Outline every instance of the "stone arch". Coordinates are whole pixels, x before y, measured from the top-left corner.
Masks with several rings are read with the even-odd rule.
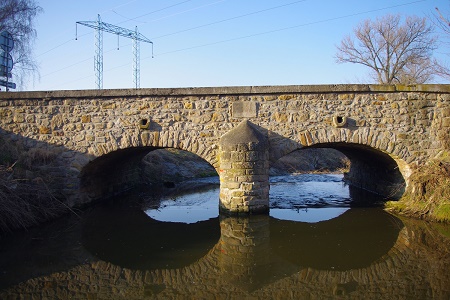
[[[146,131],[140,132],[139,138],[138,140],[141,146],[146,146],[162,148],[174,148],[194,153],[218,169],[218,163],[216,151],[217,148],[218,138],[214,139],[207,139],[201,136],[199,132],[193,131],[186,131],[182,130],[180,131]]]
[[[79,176],[79,200],[77,204],[87,204],[105,198],[111,197],[117,195],[133,188],[144,181],[142,161],[146,155],[155,150],[175,148],[175,147],[165,147],[158,144],[155,146],[139,146],[113,150],[97,157],[87,162],[81,169]],[[211,165],[211,162],[194,152],[180,148],[176,148],[177,149],[193,153]]]
[[[365,145],[386,153],[393,157],[397,157],[406,160],[411,156],[407,147],[406,147],[400,142],[395,133],[388,130],[380,130],[366,127],[355,130],[336,128],[331,128],[322,128],[303,131],[300,135],[300,141],[302,145],[307,146],[322,143],[349,143]]]
[[[119,136],[111,133],[107,136],[96,137],[104,141],[103,143],[95,147],[88,148],[88,152],[97,158],[115,151],[124,150],[130,148],[139,148],[143,147],[158,148],[174,148],[187,151],[195,154],[202,158],[212,165],[217,169],[218,167],[217,153],[216,153],[218,138],[208,140],[201,137],[199,133],[194,131],[173,131],[167,130],[163,131],[161,127],[153,125],[148,125],[154,127],[150,127],[136,131],[122,131]],[[100,131],[96,133],[102,133]]]
[[[351,160],[351,169],[346,175],[347,180],[352,184],[356,186],[382,195],[391,199],[399,199],[403,194],[407,186],[411,170],[408,162],[411,156],[407,147],[401,143],[394,133],[386,130],[383,131],[369,128],[364,128],[356,130],[351,130],[343,128],[322,128],[315,130],[305,130],[300,135],[300,142],[303,147],[320,148],[333,148],[345,154]]]
[[[139,181],[139,171],[138,166],[141,160],[150,152],[157,149],[156,147],[130,147],[130,148],[114,150],[97,157],[86,164],[82,169],[79,176],[80,185],[79,189],[80,197],[80,204],[85,204],[97,201],[103,198],[111,197],[130,189]]]

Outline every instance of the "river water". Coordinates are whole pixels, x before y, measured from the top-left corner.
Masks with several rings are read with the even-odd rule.
[[[409,219],[400,219],[384,211],[381,207],[382,199],[344,185],[341,175],[322,175],[279,176],[271,178],[270,201],[270,214],[245,217],[219,216],[217,179],[205,179],[187,184],[196,192],[173,189],[167,196],[138,193],[109,201],[34,229],[0,239],[0,299],[335,299],[450,299],[450,226]]]

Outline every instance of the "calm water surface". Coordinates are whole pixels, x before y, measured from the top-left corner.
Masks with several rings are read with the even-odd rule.
[[[382,200],[348,187],[343,183],[341,175],[297,175],[271,178],[270,203],[270,214],[262,216],[236,217],[219,216],[217,184],[195,189],[195,193],[174,192],[168,197],[158,198],[147,195],[131,196],[99,205],[81,213],[80,217],[70,216],[47,225],[12,237],[3,237],[0,241],[0,299],[191,299],[331,299],[335,298],[370,299],[450,299],[450,227],[407,219],[400,219],[385,212],[378,205]]]

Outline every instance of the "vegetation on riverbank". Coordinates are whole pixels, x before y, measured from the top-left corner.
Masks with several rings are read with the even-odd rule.
[[[423,219],[441,222],[450,222],[450,153],[441,153],[440,158],[431,161],[426,165],[422,167],[413,174],[410,179],[410,185],[405,194],[399,202],[387,202],[386,209],[391,212],[413,217]]]
[[[44,181],[39,176],[32,179],[27,179],[27,173],[30,173],[34,164],[48,160],[50,154],[34,151],[25,156],[23,151],[15,146],[0,138],[0,232],[6,232],[21,228],[26,228],[33,226],[60,215],[69,209],[52,195]]]

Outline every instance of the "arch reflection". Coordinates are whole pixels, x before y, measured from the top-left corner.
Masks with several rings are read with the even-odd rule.
[[[294,222],[285,220],[271,219],[270,224],[271,249],[277,256],[298,266],[324,270],[348,270],[366,267],[387,253],[394,245],[403,226],[402,221],[380,209],[374,208],[352,208],[337,217],[323,222],[313,223]]]
[[[159,222],[150,218],[138,207],[131,207],[127,205],[112,205],[107,204],[93,210],[85,217],[82,230],[82,243],[86,250],[100,259],[125,268],[143,270],[149,270],[162,268],[167,269],[181,268],[191,264],[203,257],[210,251],[218,241],[220,237],[219,221],[218,217],[193,224]]]
[[[394,246],[403,225],[400,220],[380,209],[374,208],[353,208],[333,219],[316,223],[307,223],[276,219],[268,216],[230,217],[223,216],[191,224],[156,221],[137,208],[128,208],[115,205],[92,211],[86,219],[83,228],[83,245],[92,254],[101,259],[126,268],[146,270],[181,268],[196,264],[199,260],[212,260],[211,267],[223,273],[224,277],[236,283],[266,282],[287,274],[286,270],[293,273],[304,267],[320,270],[348,270],[367,267],[387,253]]]

